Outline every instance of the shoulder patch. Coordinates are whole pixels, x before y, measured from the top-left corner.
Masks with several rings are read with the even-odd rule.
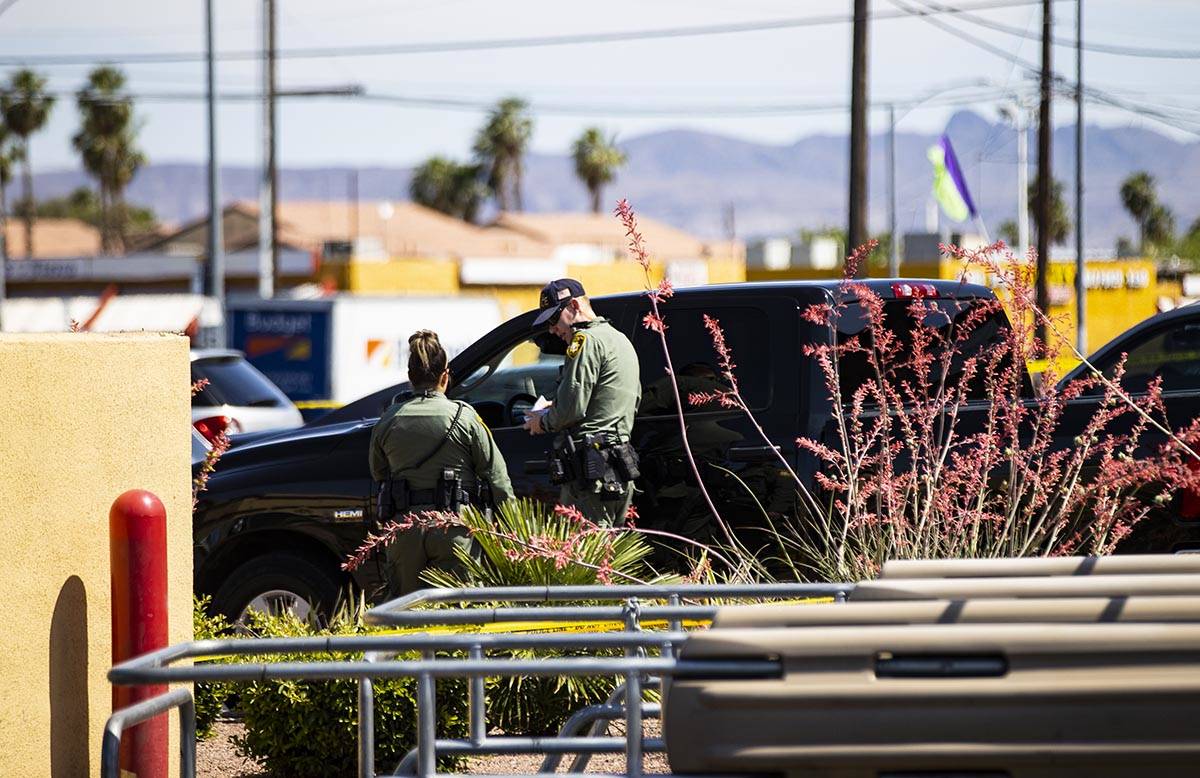
[[[577,331],[573,337],[566,351],[567,358],[574,358],[580,353],[586,340],[586,334],[582,331]]]

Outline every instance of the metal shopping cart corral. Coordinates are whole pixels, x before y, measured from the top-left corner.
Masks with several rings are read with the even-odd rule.
[[[642,701],[643,689],[689,674],[688,664],[675,658],[689,634],[682,629],[686,621],[711,620],[722,602],[844,598],[854,585],[836,584],[723,585],[521,587],[423,590],[374,608],[366,614],[367,623],[407,628],[542,623],[594,625],[598,631],[550,634],[413,634],[194,641],[163,649],[115,667],[108,675],[113,684],[138,685],[215,681],[230,682],[288,678],[357,680],[359,685],[359,776],[375,776],[373,678],[412,677],[417,681],[417,747],[399,766],[422,776],[433,776],[438,754],[480,755],[502,753],[544,754],[543,769],[554,770],[564,754],[577,754],[572,771],[581,772],[595,753],[624,753],[629,776],[641,775],[643,752],[665,750],[661,739],[642,739],[642,716],[659,716],[659,705]],[[484,678],[511,676],[572,676],[619,676],[624,681],[607,703],[576,712],[557,737],[497,737],[487,735]],[[102,755],[102,776],[116,778],[119,743],[123,730],[167,710],[181,711],[181,775],[195,776],[194,711],[189,690],[177,689],[112,714],[107,726]],[[434,683],[437,678],[469,678],[470,736],[465,740],[437,739]],[[274,662],[184,665],[189,659],[328,652],[364,654],[359,661]],[[489,655],[516,651],[622,651],[624,656],[514,659]],[[733,676],[770,671],[768,662],[736,662],[723,669]],[[626,737],[610,737],[599,734],[608,720],[624,718]],[[432,604],[483,604],[487,607],[414,610]],[[422,660],[395,660],[397,653],[421,652]],[[622,631],[602,632],[599,628],[615,620]],[[644,625],[661,621],[662,630],[643,630]],[[590,725],[589,735],[576,734]]]
[[[986,563],[967,577],[957,568],[936,579],[890,576],[854,585],[524,587],[512,589],[426,590],[373,609],[367,620],[396,627],[621,620],[623,631],[556,634],[422,634],[197,642],[164,650],[113,669],[113,682],[142,683],[279,678],[356,678],[360,687],[359,775],[375,776],[372,678],[414,676],[418,685],[417,748],[399,765],[403,774],[433,775],[439,754],[540,753],[544,772],[556,769],[563,754],[579,753],[570,770],[578,775],[593,753],[625,753],[628,776],[640,776],[643,752],[667,750],[673,770],[687,774],[754,773],[845,776],[987,775],[991,776],[1096,775],[1190,775],[1200,756],[1200,737],[1181,739],[1178,724],[1200,715],[1200,624],[1200,558],[1131,557],[1119,564],[1082,559]],[[485,676],[618,675],[625,683],[607,703],[577,712],[556,738],[488,736],[482,683]],[[465,739],[437,739],[434,679],[446,677],[470,679],[470,736]],[[178,666],[188,657],[282,653],[365,652],[361,661]],[[191,695],[180,689],[113,716],[105,746],[105,770],[112,769],[120,728],[153,713],[179,706],[186,721]],[[515,659],[493,655],[520,649],[622,652],[624,656]],[[642,718],[664,715],[664,738],[642,738]],[[730,603],[815,598],[828,604],[735,606]],[[657,683],[665,691],[664,710],[642,699],[643,688]],[[193,775],[194,755],[184,721],[184,775]],[[613,718],[625,719],[625,737],[604,736],[604,725]],[[685,632],[684,621],[716,618],[713,630]],[[482,607],[412,610],[430,603],[473,604]],[[420,661],[396,661],[397,652],[422,652]],[[1173,726],[1151,728],[1157,716],[1168,716]],[[1133,701],[1139,715],[1114,715]],[[1021,707],[1031,699],[1047,709]],[[642,629],[657,620],[661,630]]]

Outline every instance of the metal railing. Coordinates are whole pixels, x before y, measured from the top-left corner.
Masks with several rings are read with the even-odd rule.
[[[644,753],[664,751],[662,739],[643,737],[643,720],[661,715],[658,704],[643,700],[643,690],[697,673],[752,677],[779,671],[778,662],[763,660],[694,663],[676,658],[688,636],[683,621],[711,619],[717,610],[714,600],[739,602],[822,597],[842,601],[854,585],[832,584],[768,584],[760,585],[645,585],[428,589],[379,605],[364,616],[369,624],[414,628],[451,625],[479,627],[493,623],[584,622],[580,632],[564,634],[389,634],[334,636],[319,638],[267,638],[194,641],[161,649],[114,667],[107,676],[113,684],[136,685],[214,681],[245,682],[278,679],[355,679],[358,684],[358,776],[376,778],[374,679],[414,677],[417,689],[416,747],[403,758],[392,775],[434,776],[439,755],[542,754],[541,772],[555,772],[565,754],[577,754],[567,775],[581,776],[593,754],[623,753],[629,778],[642,776]],[[606,702],[576,711],[554,737],[493,736],[487,733],[485,681],[486,677],[618,676],[620,683]],[[194,708],[189,690],[176,689],[114,713],[108,723],[101,757],[103,778],[117,778],[117,756],[123,727],[175,708],[181,709],[181,776],[195,777]],[[466,739],[438,738],[435,681],[439,678],[464,678],[469,682],[469,725]],[[362,653],[362,659],[181,664],[189,660],[280,654]],[[537,652],[579,651],[593,653],[622,650],[623,656],[536,656]],[[604,735],[610,721],[624,719],[624,737]],[[483,607],[416,610],[433,604],[448,605],[487,604]],[[620,622],[620,632],[586,631],[612,621]],[[490,655],[532,650],[532,659]],[[664,630],[643,630],[648,621],[666,621]],[[531,608],[528,603],[565,603]],[[398,658],[400,654],[419,655],[419,659]]]

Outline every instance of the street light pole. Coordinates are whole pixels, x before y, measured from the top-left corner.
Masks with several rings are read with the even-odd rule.
[[[1018,191],[1017,195],[1018,209],[1017,219],[1018,231],[1018,247],[1019,256],[1023,257],[1027,256],[1029,245],[1028,171],[1028,151],[1026,117],[1026,107],[1018,102],[1015,106],[1014,113],[1014,119],[1017,135],[1017,146],[1018,166],[1017,175]]]
[[[1075,140],[1076,148],[1075,193],[1075,223],[1076,265],[1075,280],[1077,327],[1076,347],[1080,354],[1088,354],[1084,242],[1083,179],[1084,173],[1084,115],[1082,57],[1083,25],[1082,20],[1083,0],[1077,0],[1076,37],[1077,76],[1076,99],[1077,107]]]
[[[215,58],[214,21],[214,0],[205,0],[206,28],[207,123],[208,127],[208,202],[209,214],[206,273],[204,290],[206,295],[216,300],[220,314],[220,322],[216,329],[216,346],[226,346],[223,220],[220,205],[219,167],[217,149],[217,133],[216,110],[217,96]]]
[[[888,139],[888,205],[890,242],[889,265],[889,276],[896,279],[900,274],[899,239],[897,232],[896,158],[895,143],[895,130],[896,122],[894,105],[888,105],[889,128]]]

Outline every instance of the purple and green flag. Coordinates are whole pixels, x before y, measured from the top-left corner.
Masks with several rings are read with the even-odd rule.
[[[978,215],[950,141],[947,135],[943,134],[937,144],[929,148],[927,155],[934,168],[933,193],[947,217],[956,222],[962,222]]]

